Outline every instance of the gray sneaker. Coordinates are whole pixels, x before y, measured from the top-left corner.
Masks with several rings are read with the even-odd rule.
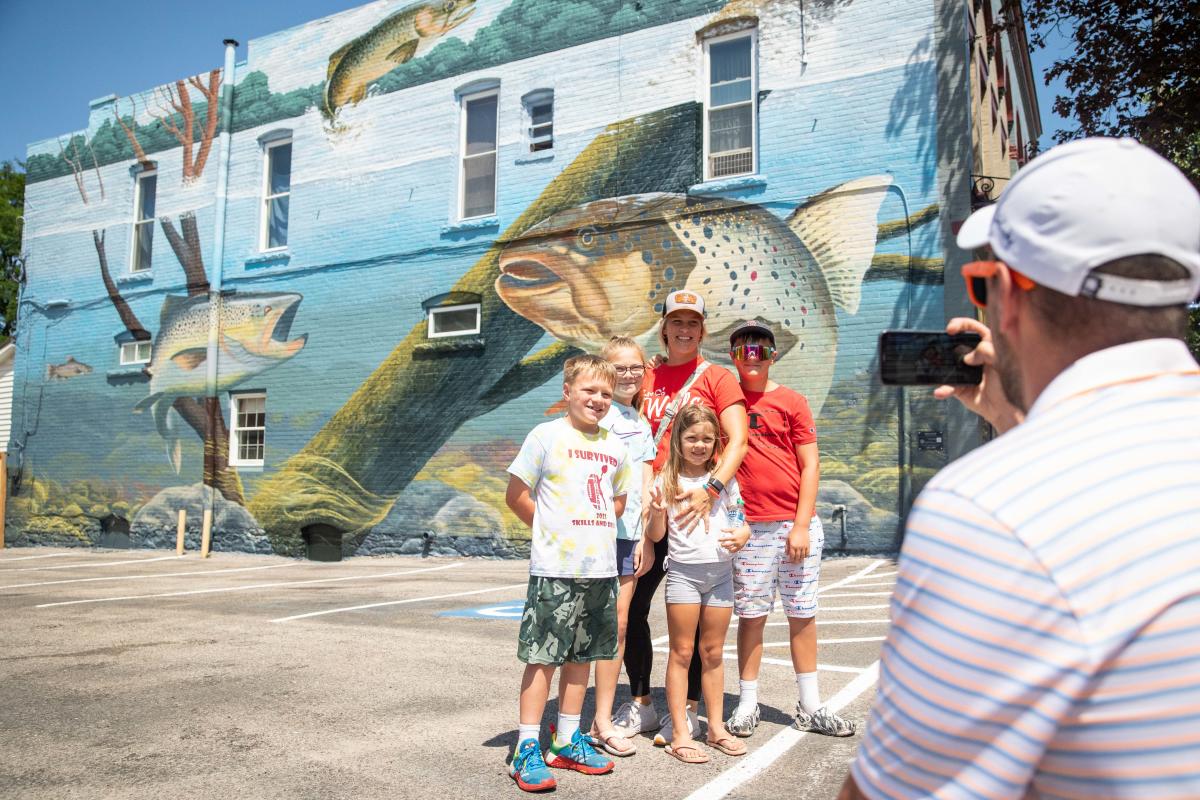
[[[751,713],[743,713],[740,708],[736,709],[726,723],[727,730],[734,735],[742,738],[749,737],[753,734],[760,720],[760,709],[757,703]]]
[[[626,738],[656,730],[660,727],[653,705],[644,705],[635,701],[630,701],[622,704],[614,714],[612,718],[613,724],[618,733]]]
[[[668,714],[661,719],[661,726],[659,730],[655,735],[653,743],[657,746],[665,746],[671,743],[673,736],[673,725],[671,716]],[[689,731],[689,736],[694,739],[697,737],[700,731],[700,725],[697,713],[689,708],[687,709],[686,714]]]
[[[797,703],[796,716],[792,726],[801,731],[813,732],[828,736],[845,737],[853,735],[856,731],[856,727],[854,723],[830,712],[824,706],[811,714],[804,712],[801,706]]]

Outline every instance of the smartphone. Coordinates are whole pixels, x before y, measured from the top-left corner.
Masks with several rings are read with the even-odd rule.
[[[948,334],[940,331],[894,330],[883,332],[880,337],[880,359],[881,379],[884,385],[903,385],[980,384],[982,377],[982,367],[964,364],[962,358],[980,344],[981,336],[975,333]]]

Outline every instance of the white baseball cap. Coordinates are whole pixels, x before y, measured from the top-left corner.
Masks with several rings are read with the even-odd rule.
[[[696,293],[686,290],[678,290],[672,292],[668,295],[664,305],[663,314],[664,318],[674,312],[684,310],[690,310],[704,316],[705,311],[703,298]]]
[[[1134,306],[1161,306],[1188,303],[1200,296],[1200,195],[1178,168],[1148,148],[1131,139],[1091,138],[1056,146],[1020,169],[996,203],[976,211],[964,222],[957,236],[957,245],[967,250],[989,245],[997,257],[1036,283],[1072,296],[1083,296]],[[1152,253],[1177,261],[1191,273],[1189,278],[1173,281],[1139,280],[1091,272],[1097,267],[1119,258]]]

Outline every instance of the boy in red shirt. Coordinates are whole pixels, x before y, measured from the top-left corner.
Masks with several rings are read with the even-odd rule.
[[[814,421],[806,397],[769,379],[769,371],[776,354],[774,333],[764,324],[754,319],[738,326],[730,336],[731,355],[738,372],[749,416],[749,450],[737,473],[752,534],[745,548],[736,555],[734,563],[735,610],[738,616],[739,705],[727,723],[729,732],[745,737],[753,733],[760,719],[757,697],[757,678],[761,662],[764,627],[778,591],[789,625],[791,657],[799,693],[794,728],[835,736],[851,736],[856,725],[828,711],[820,701],[817,676],[816,596],[824,538],[821,523],[815,512],[819,475],[819,460]]]

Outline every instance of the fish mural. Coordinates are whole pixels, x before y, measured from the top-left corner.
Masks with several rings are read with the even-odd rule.
[[[859,308],[862,278],[870,267],[876,244],[877,214],[892,179],[887,175],[863,177],[824,191],[782,219],[761,206],[723,198],[700,198],[664,193],[617,197],[584,204],[546,218],[502,250],[495,290],[506,305],[562,342],[597,353],[613,334],[632,335],[650,354],[662,350],[656,340],[664,296],[675,289],[687,289],[704,297],[707,313],[705,359],[733,368],[725,345],[736,324],[752,316],[767,322],[776,332],[780,360],[772,376],[806,394],[815,413],[819,413],[832,383],[838,342],[837,307],[852,315]]]
[[[446,0],[439,2],[419,2],[405,7],[384,19],[364,34],[343,45],[330,56],[321,112],[329,122],[333,123],[339,110],[347,104],[355,105],[365,98],[369,84],[401,65],[431,49],[441,37],[467,20],[475,10],[475,0]]]
[[[134,407],[135,414],[151,410],[158,431],[165,441],[169,460],[178,474],[181,464],[181,444],[171,417],[173,398],[203,396],[206,391],[207,357],[210,303],[206,296],[181,297],[168,295],[161,310],[159,330],[153,344],[151,361],[145,370],[150,376],[149,394]],[[307,333],[288,341],[292,323],[303,296],[293,293],[246,293],[226,296],[220,306],[218,346],[221,350],[217,378],[217,391],[227,390],[292,358],[302,350],[307,341]]]
[[[72,356],[68,355],[63,364],[47,364],[46,369],[46,380],[66,380],[83,375],[91,373],[93,369],[90,365],[76,360]]]

